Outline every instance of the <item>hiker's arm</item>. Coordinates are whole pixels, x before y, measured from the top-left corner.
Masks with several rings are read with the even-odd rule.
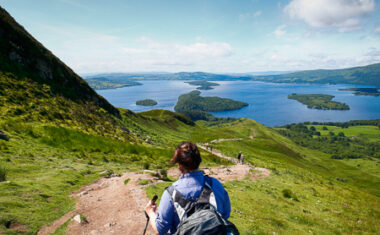
[[[148,214],[150,221],[150,223],[155,233],[158,235],[159,233],[156,226],[157,213],[156,211],[157,207],[156,204],[152,204],[152,201],[149,201],[149,202],[145,208],[145,212]]]
[[[179,224],[179,220],[175,213],[175,209],[170,194],[165,190],[161,198],[160,204],[158,208],[158,210],[156,222],[156,227],[160,235],[161,234],[165,234],[169,231],[169,229],[172,234],[175,230],[176,226],[174,225]]]

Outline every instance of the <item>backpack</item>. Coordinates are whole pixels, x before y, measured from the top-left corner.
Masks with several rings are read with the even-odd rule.
[[[235,225],[227,220],[225,220],[217,210],[217,205],[215,196],[212,190],[212,179],[205,175],[204,180],[204,186],[200,195],[195,202],[187,199],[177,191],[173,185],[166,189],[172,198],[177,215],[179,216],[180,222],[177,228],[175,235],[199,235],[203,234],[212,235],[238,235],[239,233]]]

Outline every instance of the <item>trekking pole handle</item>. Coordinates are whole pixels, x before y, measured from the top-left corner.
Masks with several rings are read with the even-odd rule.
[[[146,212],[145,210],[144,212],[147,219],[143,234],[144,235],[145,235],[149,221],[150,217],[149,216]],[[155,203],[158,198],[159,197],[155,194],[152,199],[152,201],[151,199],[152,204],[156,204]]]
[[[156,204],[155,203],[158,198],[159,197],[155,194],[151,200],[152,204]],[[149,220],[149,216],[145,211],[145,215],[148,220]]]

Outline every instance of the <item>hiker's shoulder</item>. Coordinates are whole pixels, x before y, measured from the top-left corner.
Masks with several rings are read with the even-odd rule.
[[[217,179],[213,177],[209,176],[207,176],[209,179],[210,182],[211,180],[212,188],[224,188],[220,181]]]

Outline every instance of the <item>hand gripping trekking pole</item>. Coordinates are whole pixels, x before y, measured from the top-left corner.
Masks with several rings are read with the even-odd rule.
[[[145,235],[149,221],[149,219],[150,219],[148,214],[145,212],[144,212],[147,219],[143,234],[144,235]],[[155,203],[155,202],[158,198],[158,196],[156,195],[154,195],[151,201],[152,201],[152,204]]]

